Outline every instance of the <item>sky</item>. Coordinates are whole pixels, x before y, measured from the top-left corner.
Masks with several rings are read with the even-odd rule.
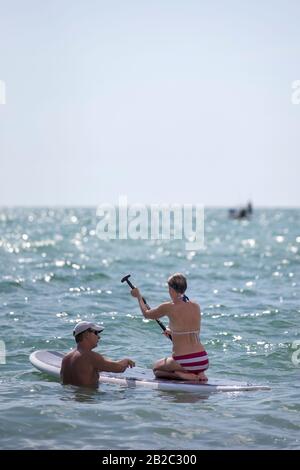
[[[189,203],[207,206],[237,206],[251,200],[254,206],[300,206],[299,176],[300,172],[300,104],[292,104],[293,82],[300,79],[300,1],[180,0],[70,0],[0,0],[0,78],[5,86],[5,104],[0,104],[0,206],[66,205],[83,206],[118,202],[119,195],[126,195],[129,203]]]

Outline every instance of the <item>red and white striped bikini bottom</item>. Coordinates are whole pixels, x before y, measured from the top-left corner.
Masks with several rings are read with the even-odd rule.
[[[173,359],[177,362],[188,372],[198,374],[207,370],[209,366],[209,362],[207,352],[205,351],[200,351],[202,352],[198,352],[184,355],[173,356]]]

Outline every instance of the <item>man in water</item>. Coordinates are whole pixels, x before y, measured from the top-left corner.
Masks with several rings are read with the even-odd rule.
[[[104,328],[97,324],[85,321],[80,321],[75,327],[73,333],[77,344],[77,348],[66,355],[63,359],[60,373],[62,382],[65,385],[69,384],[71,385],[98,388],[100,371],[111,372],[116,372],[120,373],[125,371],[128,367],[132,368],[136,365],[132,360],[127,358],[116,361],[106,358],[100,354],[92,351],[97,345],[100,338],[99,336]]]

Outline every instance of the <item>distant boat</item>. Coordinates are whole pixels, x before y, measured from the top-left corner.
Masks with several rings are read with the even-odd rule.
[[[246,219],[250,217],[252,215],[253,211],[252,205],[251,202],[249,202],[246,207],[244,207],[236,209],[229,209],[229,217],[233,219]]]

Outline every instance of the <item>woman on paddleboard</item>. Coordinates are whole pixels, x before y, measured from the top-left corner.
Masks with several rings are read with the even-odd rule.
[[[195,380],[203,382],[208,381],[204,371],[208,369],[209,363],[208,356],[200,340],[201,314],[199,305],[195,302],[190,300],[185,294],[187,287],[187,282],[185,277],[181,273],[176,273],[168,279],[169,293],[171,301],[163,303],[156,308],[150,309],[144,302],[138,288],[134,288],[130,293],[138,300],[140,308],[145,318],[156,320],[164,316],[168,316],[169,320],[169,327],[164,334],[172,337],[173,345],[173,349],[172,356],[158,360],[153,367],[154,374],[158,378],[163,378],[187,380]]]

